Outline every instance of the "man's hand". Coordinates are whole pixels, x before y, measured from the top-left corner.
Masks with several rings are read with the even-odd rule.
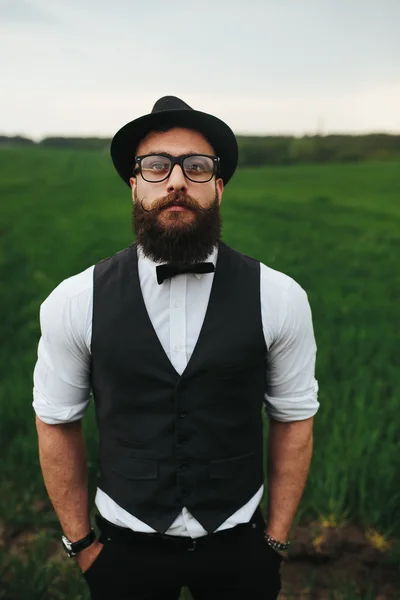
[[[78,554],[76,558],[79,566],[82,572],[85,573],[92,565],[102,550],[105,545],[99,542],[100,541],[95,540],[89,547],[83,550]]]

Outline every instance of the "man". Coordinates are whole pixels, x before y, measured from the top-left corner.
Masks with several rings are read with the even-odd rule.
[[[116,170],[132,191],[136,244],[61,283],[41,305],[41,337],[34,377],[34,396],[41,465],[46,486],[64,533],[63,542],[68,554],[75,555],[94,600],[106,598],[145,600],[177,600],[182,586],[188,586],[195,600],[276,599],[281,588],[280,565],[298,504],[302,495],[312,455],[312,424],[319,405],[314,372],[316,349],[307,294],[293,279],[228,247],[221,239],[220,205],[224,188],[236,169],[238,154],[236,138],[230,128],[216,117],[194,110],[176,97],[161,98],[150,113],[127,124],[112,139],[111,154]],[[95,518],[101,533],[98,541],[90,527],[85,450],[81,422],[92,389],[99,432],[100,477],[95,502],[100,515]],[[264,482],[263,465],[262,404],[269,415],[268,452],[268,514],[265,522],[259,508]]]

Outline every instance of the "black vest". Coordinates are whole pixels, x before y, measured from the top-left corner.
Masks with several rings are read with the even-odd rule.
[[[213,532],[232,514],[249,501],[263,483],[263,453],[262,406],[266,384],[266,348],[262,326],[260,292],[260,263],[220,242],[217,262],[208,307],[196,346],[185,370],[180,377],[166,355],[149,318],[140,287],[136,244],[97,264],[94,270],[92,349],[92,383],[99,434],[100,479],[99,487],[124,509],[160,532],[166,531],[185,506],[209,533]]]

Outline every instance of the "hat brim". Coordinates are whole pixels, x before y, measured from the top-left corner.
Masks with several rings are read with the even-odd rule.
[[[177,127],[184,127],[198,131],[203,134],[215,150],[216,156],[220,156],[220,176],[226,185],[231,178],[236,168],[238,160],[238,147],[236,138],[229,126],[215,116],[200,111],[199,110],[166,110],[142,116],[128,123],[119,130],[112,139],[110,150],[112,160],[115,168],[122,179],[130,187],[130,179],[133,174],[134,160],[139,142],[150,132],[166,126]]]

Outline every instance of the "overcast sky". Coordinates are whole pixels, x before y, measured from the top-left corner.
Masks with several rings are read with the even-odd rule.
[[[291,133],[300,135],[310,133],[387,131],[400,133],[400,0],[42,0],[0,0],[0,134],[23,134],[37,138],[53,134],[110,136],[126,122],[151,111],[154,102],[163,95],[178,95],[193,107],[223,118],[237,133]]]

